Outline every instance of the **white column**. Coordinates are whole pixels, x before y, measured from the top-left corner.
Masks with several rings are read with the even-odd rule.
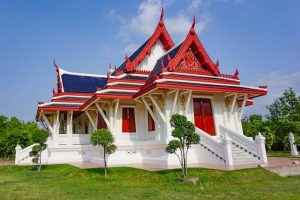
[[[110,103],[109,110],[109,122],[110,126],[108,127],[111,133],[114,135],[114,131],[115,133],[114,128],[114,122],[113,107],[113,103]]]
[[[19,161],[20,159],[20,155],[19,155],[21,150],[23,149],[21,147],[18,143],[17,146],[15,148],[16,153],[15,154],[15,164],[17,164],[21,161]]]
[[[50,137],[48,137],[47,142],[48,145],[52,145],[54,140],[53,138],[54,138],[55,131],[55,127],[51,125],[49,121],[43,112],[41,115],[44,122],[45,122],[48,129],[50,133]]]
[[[164,129],[164,133],[161,138],[162,140],[166,140],[168,142],[172,139],[173,139],[171,135],[172,128],[170,124],[170,121],[172,113],[171,114],[172,110],[171,111],[172,107],[172,101],[173,99],[169,96],[167,96],[165,102],[166,100],[165,105],[165,118]]]
[[[54,121],[54,128],[53,141],[53,145],[58,145],[58,143],[59,141],[58,142],[59,137],[57,136],[59,136],[60,120],[59,121],[60,116],[60,112],[58,111],[57,110],[56,115]]]
[[[297,147],[295,143],[295,141],[293,133],[290,132],[289,134],[289,138],[291,151],[291,155],[294,156],[299,156],[299,151],[298,153]]]
[[[233,161],[232,148],[232,142],[231,138],[226,134],[228,133],[225,133],[225,137],[223,138],[224,148],[226,163],[226,165],[231,166],[233,165]]]
[[[85,110],[85,112],[91,123],[93,128],[93,133],[96,129],[97,131],[97,126],[94,120],[90,114],[88,110]]]
[[[72,141],[73,125],[73,111],[69,112],[67,114],[67,139],[68,137],[67,142],[68,145],[72,145]]]
[[[259,151],[260,157],[263,162],[263,163],[267,163],[268,161],[266,152],[265,143],[265,137],[259,132],[257,136],[255,138],[255,142],[257,143]]]

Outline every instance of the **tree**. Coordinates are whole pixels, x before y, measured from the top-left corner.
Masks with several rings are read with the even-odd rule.
[[[284,91],[283,96],[282,96],[277,99],[269,106],[267,106],[269,113],[267,117],[272,120],[275,121],[281,120],[292,121],[300,121],[300,97],[297,97],[295,92],[294,92],[292,88],[288,88],[290,89]]]
[[[114,138],[112,134],[108,130],[104,129],[98,129],[100,130],[96,130],[91,136],[91,141],[92,145],[97,146],[101,146],[103,149],[104,166],[105,174],[105,179],[107,176],[107,163],[106,156],[111,154],[115,152],[117,148],[117,147],[114,143]]]
[[[170,121],[171,127],[173,127],[172,134],[173,137],[177,139],[170,140],[166,148],[166,152],[170,153],[171,154],[175,154],[178,158],[181,165],[183,177],[186,182],[188,180],[187,161],[188,151],[192,144],[196,144],[200,142],[200,138],[195,132],[195,127],[193,123],[187,120],[185,116],[177,114],[173,115],[172,114]],[[179,154],[178,152],[179,149]]]
[[[275,136],[274,131],[271,130],[268,126],[264,126],[261,131],[262,134],[265,138],[265,144],[267,148],[268,151],[271,151],[272,146],[275,141]]]
[[[39,130],[41,131],[36,132],[32,135],[32,139],[34,143],[37,143],[37,145],[33,146],[32,150],[29,154],[32,158],[33,156],[32,161],[34,163],[36,163],[38,173],[41,169],[41,165],[42,161],[41,162],[42,157],[42,153],[47,147],[47,146],[46,142],[49,135],[47,131],[43,130]]]
[[[244,132],[245,135],[250,137],[254,137],[259,133],[257,132],[262,132],[262,129],[264,126],[265,125],[261,115],[254,114],[247,117],[246,117],[242,120],[242,124]]]

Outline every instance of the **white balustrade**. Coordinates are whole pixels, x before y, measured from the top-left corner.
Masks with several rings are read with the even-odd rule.
[[[233,142],[245,149],[254,155],[259,157],[261,161],[263,161],[265,164],[267,161],[267,159],[265,147],[265,140],[263,136],[259,133],[256,137],[256,139],[254,140],[250,137],[248,137],[242,134],[239,134],[221,125],[220,124],[221,137],[225,137],[225,133],[226,134],[231,138]]]
[[[29,155],[30,151],[32,151],[33,146],[38,145],[36,144],[32,144],[32,145],[27,147],[23,149],[22,149],[20,145],[17,145],[15,149],[16,149],[15,162],[15,164],[18,164],[22,162],[23,163],[31,163],[31,159]]]
[[[196,128],[196,132],[200,137],[200,144],[202,144],[216,154],[224,159],[228,158],[226,157],[224,151],[224,145],[221,139],[212,137],[202,130],[198,128]]]

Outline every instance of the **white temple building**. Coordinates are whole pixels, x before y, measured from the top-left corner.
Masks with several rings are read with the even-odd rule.
[[[117,151],[108,158],[108,165],[120,166],[134,164],[154,166],[164,168],[179,165],[178,158],[165,152],[166,145],[172,139],[171,128],[169,120],[172,114],[178,113],[184,115],[196,125],[196,132],[200,137],[200,143],[192,146],[188,156],[188,164],[194,164],[215,166],[233,166],[243,164],[258,164],[267,162],[264,138],[260,134],[256,138],[246,137],[243,133],[241,120],[245,106],[252,106],[254,98],[267,94],[267,86],[254,87],[241,85],[237,69],[233,75],[222,74],[219,68],[219,62],[213,62],[204,48],[195,31],[195,19],[186,37],[181,43],[175,46],[164,24],[162,12],[159,22],[152,35],[131,55],[118,67],[113,68],[105,75],[77,73],[69,72],[59,67],[54,63],[57,75],[57,90],[54,90],[52,100],[46,103],[40,102],[37,109],[36,120],[42,123],[49,132],[48,148],[43,152],[43,163],[52,163],[93,162],[103,163],[102,153],[99,147],[92,146],[90,142],[91,133],[100,128],[107,128],[116,139]],[[17,148],[15,164],[27,164],[32,162],[29,156],[32,146],[23,149]]]

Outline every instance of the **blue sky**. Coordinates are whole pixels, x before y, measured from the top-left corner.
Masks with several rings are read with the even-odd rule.
[[[255,113],[266,114],[265,106],[271,102],[289,87],[293,87],[299,95],[300,91],[300,1],[294,0],[196,0],[192,1],[174,0],[163,1],[155,0],[133,1],[83,1],[74,0],[40,1],[8,1],[0,0],[0,63],[1,75],[0,82],[1,86],[0,113],[9,116],[15,116],[26,121],[34,119],[38,101],[49,101],[52,94],[52,88],[56,86],[56,75],[51,61],[55,58],[58,65],[68,71],[91,73],[106,74],[109,64],[118,65],[124,60],[125,54],[130,52],[149,37],[158,21],[161,7],[165,8],[165,23],[171,35],[176,43],[184,39],[191,24],[193,15],[197,18],[197,32],[208,53],[214,62],[219,59],[221,72],[232,74],[238,67],[242,84],[259,85],[269,85],[269,95],[255,100],[255,105],[246,109],[246,114]]]

